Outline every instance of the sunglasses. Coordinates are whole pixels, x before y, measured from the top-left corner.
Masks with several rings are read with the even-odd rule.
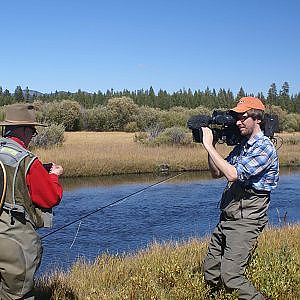
[[[32,131],[32,137],[34,137],[38,135],[38,133],[36,129],[37,128],[31,127],[30,128]]]
[[[236,119],[238,120],[236,121],[240,121],[243,122],[247,120],[250,116],[248,114],[245,114],[241,115],[237,115]]]

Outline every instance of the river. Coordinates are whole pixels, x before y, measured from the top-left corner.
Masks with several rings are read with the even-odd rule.
[[[119,176],[95,178],[66,179],[62,181],[64,188],[64,195],[61,204],[55,208],[54,225],[53,229],[42,229],[38,232],[43,236],[89,213],[99,209],[99,211],[55,233],[43,238],[44,255],[38,275],[44,274],[58,268],[66,271],[78,257],[83,257],[87,260],[93,260],[96,256],[106,252],[113,254],[130,253],[145,248],[154,241],[160,242],[171,241],[184,241],[194,237],[203,237],[210,234],[218,220],[219,213],[218,204],[220,196],[225,185],[225,179],[211,179],[206,172],[199,173],[186,173],[168,181],[149,187],[159,181],[175,175],[175,174],[160,176],[151,175]],[[279,226],[286,223],[295,223],[300,221],[300,203],[299,199],[300,189],[300,170],[283,170],[278,187],[272,194],[269,212],[269,224]],[[125,198],[125,199],[112,206],[102,209],[100,208]],[[147,189],[132,196],[126,197],[145,188]]]

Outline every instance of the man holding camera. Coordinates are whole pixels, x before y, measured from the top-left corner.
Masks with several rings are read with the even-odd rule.
[[[221,211],[220,219],[212,235],[204,265],[204,271],[205,279],[214,290],[221,281],[228,290],[238,290],[239,299],[252,300],[265,299],[244,276],[245,271],[251,252],[254,248],[258,237],[267,223],[267,211],[270,199],[270,193],[277,185],[279,177],[279,163],[275,147],[269,138],[265,136],[261,128],[263,120],[265,107],[259,98],[251,97],[243,97],[231,111],[236,115],[236,123],[243,138],[241,143],[234,147],[226,159],[222,158],[215,148],[215,143],[211,129],[207,127],[202,127],[204,147],[208,153],[208,162],[211,173],[214,178],[225,176],[228,182],[222,195],[220,207]]]
[[[0,214],[0,300],[17,299],[33,299],[34,275],[39,266],[42,253],[41,241],[35,229],[42,227],[47,227],[51,217],[51,208],[58,204],[62,197],[62,187],[57,179],[63,172],[63,168],[59,165],[52,164],[51,168],[48,172],[39,159],[27,149],[32,137],[37,134],[35,126],[46,126],[35,121],[35,114],[34,107],[30,104],[14,104],[7,107],[5,121],[0,123],[4,128],[3,137],[0,138],[0,162],[1,180],[0,185],[1,189]]]

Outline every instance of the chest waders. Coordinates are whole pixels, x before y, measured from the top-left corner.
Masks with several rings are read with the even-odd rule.
[[[43,215],[42,210],[38,208],[32,203],[26,183],[26,175],[36,156],[11,139],[4,138],[0,138],[0,178],[2,181],[0,185],[0,197],[2,191],[2,196],[0,205],[0,299],[33,299],[31,294],[34,284],[33,278],[35,273],[39,266],[42,254],[42,248],[40,238],[35,229],[44,226]]]
[[[269,192],[265,191],[259,191],[249,188],[245,188],[241,182],[229,182],[222,195],[220,206],[221,211],[220,220],[212,234],[208,249],[208,252],[203,264],[205,280],[215,289],[221,281],[229,290],[238,290],[239,299],[248,300],[263,300],[264,298],[244,275],[249,258],[256,245],[257,239],[267,222],[267,218],[266,214],[270,198]]]
[[[260,219],[266,217],[267,211],[269,205],[270,199],[270,192],[266,191],[260,191],[250,188],[244,187],[243,183],[237,181],[233,182],[228,182],[227,186],[223,192],[220,204],[221,214],[221,219],[226,220],[251,219]]]

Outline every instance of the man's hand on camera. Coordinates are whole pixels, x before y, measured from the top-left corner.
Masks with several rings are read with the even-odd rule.
[[[203,138],[203,144],[206,149],[207,147],[208,146],[212,146],[213,144],[213,134],[211,129],[207,127],[202,127],[201,130],[202,128]]]
[[[53,163],[53,165],[49,173],[52,174],[57,174],[55,175],[60,176],[62,173],[63,175],[63,169],[61,165],[57,165]]]

